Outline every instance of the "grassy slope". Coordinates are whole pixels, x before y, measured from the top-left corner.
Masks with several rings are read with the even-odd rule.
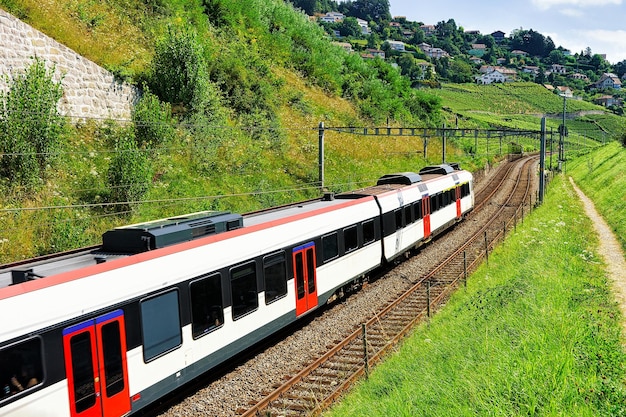
[[[523,225],[490,258],[489,266],[483,265],[470,279],[467,290],[459,290],[445,308],[433,318],[430,326],[423,326],[401,347],[399,352],[375,370],[368,381],[362,383],[327,416],[474,416],[479,415],[502,416],[548,415],[553,416],[613,416],[626,415],[625,363],[626,359],[620,340],[620,314],[610,290],[604,270],[596,255],[597,243],[591,224],[565,177],[559,176],[552,182],[546,203],[527,217]]]
[[[596,207],[612,228],[626,253],[626,192],[626,177],[624,173],[626,166],[626,150],[617,143],[613,142],[606,146],[576,159],[566,165],[567,173],[572,176],[587,196],[593,200]]]

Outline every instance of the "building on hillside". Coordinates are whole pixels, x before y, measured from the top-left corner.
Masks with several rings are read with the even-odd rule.
[[[565,86],[557,86],[556,89],[560,97],[572,98],[573,96],[573,92],[569,87]]]
[[[383,59],[385,59],[385,53],[383,50],[377,49],[369,48],[365,50],[365,53],[370,55],[373,57],[377,57]]]
[[[347,52],[353,52],[353,49],[351,44],[347,42],[333,42],[333,44],[341,47]]]
[[[493,38],[495,42],[499,44],[503,42],[505,38],[505,33],[499,30],[494,32],[493,32],[490,34]]]
[[[369,35],[371,32],[367,21],[363,20],[364,19],[357,18],[357,22],[361,28],[362,34],[365,35]]]
[[[621,89],[621,81],[617,75],[610,73],[604,73],[599,80],[591,85],[591,89],[606,89],[610,88],[615,89]]]
[[[340,22],[344,20],[346,16],[341,13],[337,12],[329,12],[324,15],[319,17],[318,20],[322,22],[331,23],[335,23]]]
[[[605,107],[616,106],[622,106],[624,101],[620,98],[608,95],[604,95],[595,99],[594,100],[595,103],[601,105]]]
[[[422,43],[418,45],[418,46],[426,56],[427,56],[434,59],[438,59],[444,57],[448,57],[450,56],[447,52],[442,49],[433,47],[429,44],[425,43]]]
[[[468,54],[473,56],[480,57],[481,57],[486,53],[487,47],[485,44],[473,44],[472,43],[471,48],[468,52]]]
[[[512,52],[511,50],[511,55],[519,57],[525,57],[529,55],[527,52],[520,50],[513,50]]]
[[[388,44],[389,44],[391,50],[398,51],[402,52],[405,51],[405,43],[400,41],[391,40],[388,40],[384,41]]]
[[[522,72],[525,73],[530,74],[534,76],[538,75],[540,71],[540,68],[537,66],[523,66],[522,68]]]
[[[564,65],[556,64],[552,64],[551,67],[551,72],[554,73],[563,75],[567,73],[567,70],[565,66]]]
[[[496,69],[491,71],[475,77],[478,84],[482,84],[503,83],[513,81],[509,77],[500,71]]]
[[[475,56],[473,56],[469,58],[469,61],[476,65],[482,65],[486,62],[483,59]]]
[[[573,73],[569,75],[569,79],[570,78],[577,80],[589,81],[589,79],[587,75],[580,73]]]
[[[427,36],[433,35],[436,31],[436,27],[433,25],[421,25],[420,28],[424,33]]]

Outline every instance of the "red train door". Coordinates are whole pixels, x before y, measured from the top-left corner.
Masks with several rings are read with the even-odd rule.
[[[117,310],[108,314],[64,329],[63,338],[66,373],[67,375],[71,417],[120,417],[130,412],[130,404],[126,355],[125,329],[123,311]]]
[[[318,303],[317,297],[316,272],[315,245],[311,242],[293,249],[294,278],[296,290],[296,315],[298,316],[316,307]]]
[[[424,229],[424,239],[426,239],[430,236],[431,232],[430,213],[431,213],[430,198],[429,196],[424,196],[422,199],[422,209]]]
[[[460,218],[461,216],[461,190],[460,186],[457,186],[455,189],[456,209],[456,214],[457,218]]]

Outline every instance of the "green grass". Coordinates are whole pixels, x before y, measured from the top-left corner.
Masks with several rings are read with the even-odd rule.
[[[623,248],[626,252],[626,192],[626,177],[623,172],[626,165],[626,150],[616,142],[611,142],[610,144],[587,154],[568,163],[566,167],[567,173],[572,176],[587,196],[591,198],[599,211],[615,233]]]
[[[355,416],[626,416],[626,357],[620,341],[620,316],[602,265],[596,253],[598,243],[591,225],[566,178],[559,176],[551,184],[546,202],[529,216],[513,235],[490,256],[490,261],[470,277],[467,290],[459,289],[443,310],[434,317],[429,325],[421,326],[390,359],[374,370],[368,381],[363,382],[326,416]]]

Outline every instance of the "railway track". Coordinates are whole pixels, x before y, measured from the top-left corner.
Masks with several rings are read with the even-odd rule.
[[[264,392],[264,398],[246,408],[239,408],[236,413],[242,417],[261,416],[293,416],[316,415],[320,413],[341,395],[357,380],[367,374],[370,366],[379,361],[394,348],[397,344],[415,325],[429,317],[467,277],[489,253],[497,243],[503,239],[508,230],[516,227],[517,220],[523,218],[524,209],[528,210],[532,198],[533,168],[537,158],[527,158],[506,165],[497,171],[488,184],[476,196],[476,211],[486,212],[489,219],[469,237],[467,241],[429,272],[418,278],[414,284],[394,301],[385,306],[343,340],[338,340],[335,344],[327,346],[328,350],[297,373],[276,384],[271,392]],[[510,186],[507,197],[496,198],[496,192]]]

